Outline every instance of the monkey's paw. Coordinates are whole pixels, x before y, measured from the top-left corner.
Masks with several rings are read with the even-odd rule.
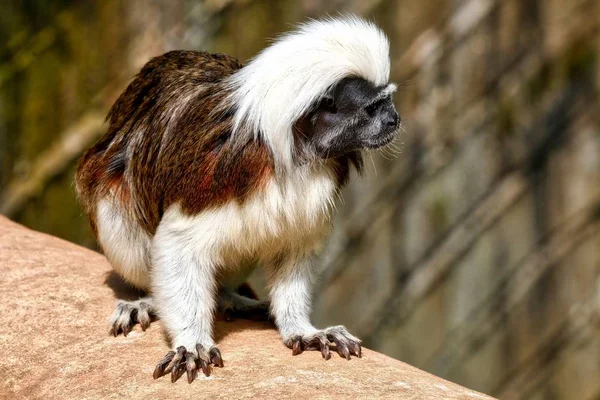
[[[329,349],[330,342],[334,344],[338,354],[349,361],[351,355],[361,358],[361,340],[350,334],[344,326],[334,326],[306,335],[296,335],[285,341],[285,344],[292,349],[294,355],[301,354],[305,349],[320,350],[323,357],[327,360],[331,359],[330,347]]]
[[[147,329],[155,316],[151,298],[147,297],[136,301],[129,301],[119,300],[115,310],[109,319],[109,323],[111,327],[109,334],[110,334],[116,337],[120,332],[126,337],[136,323],[139,323],[143,331]]]
[[[186,350],[185,346],[180,346],[174,351],[168,352],[163,359],[158,362],[153,374],[153,378],[156,379],[171,372],[171,382],[175,383],[186,371],[188,383],[192,383],[196,376],[200,368],[207,378],[210,374],[210,366],[211,364],[217,367],[223,367],[223,362],[221,354],[218,348],[213,346],[206,350],[201,344],[196,344],[196,350],[191,352]]]

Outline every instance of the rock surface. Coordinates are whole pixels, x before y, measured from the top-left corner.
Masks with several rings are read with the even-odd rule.
[[[109,337],[105,318],[111,313],[116,296],[137,296],[117,279],[106,259],[99,254],[56,238],[27,229],[0,216],[0,371],[0,398],[90,399],[228,398],[240,399],[261,398],[287,399],[372,398],[409,399],[480,399],[488,397],[444,380],[386,356],[365,349],[362,359],[343,360],[335,353],[330,361],[324,361],[318,352],[307,352],[295,357],[280,342],[277,332],[269,325],[244,321],[216,322],[217,339],[225,361],[225,368],[215,369],[209,379],[201,376],[189,386],[183,377],[173,385],[167,377],[156,380],[151,379],[154,365],[168,350],[160,324],[156,322],[144,333],[137,327],[126,337]]]

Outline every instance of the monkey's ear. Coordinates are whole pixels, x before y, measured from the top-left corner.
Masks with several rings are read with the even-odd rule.
[[[335,101],[333,96],[328,94],[322,97],[314,106],[311,111],[307,114],[308,120],[313,126],[315,125],[320,113],[324,112],[328,112],[333,113],[337,112]]]

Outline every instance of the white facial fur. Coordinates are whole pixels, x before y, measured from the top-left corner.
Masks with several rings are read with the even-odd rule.
[[[255,133],[259,133],[271,149],[278,170],[289,170],[292,166],[292,149],[293,145],[292,126],[320,98],[336,83],[348,76],[361,77],[380,87],[388,82],[390,69],[388,40],[384,33],[373,24],[357,17],[340,18],[306,23],[296,31],[283,36],[230,78],[229,83],[232,93],[229,103],[237,105],[234,119],[234,132],[239,136]]]

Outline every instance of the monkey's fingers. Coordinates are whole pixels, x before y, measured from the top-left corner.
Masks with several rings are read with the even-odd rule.
[[[207,351],[205,347],[200,344],[196,344],[196,349],[198,356],[197,364],[206,377],[210,376],[211,371],[210,366],[211,364],[217,367],[223,367],[224,365],[222,357],[220,351],[217,347],[213,346]]]
[[[328,335],[329,340],[335,343],[337,351],[340,356],[349,360],[351,355],[361,358],[362,356],[361,351],[361,347],[360,343],[355,341],[333,335]]]
[[[320,347],[321,353],[323,357],[325,360],[329,360],[331,357],[330,349],[329,348],[329,344],[327,343],[320,342]]]
[[[220,351],[217,347],[212,347],[209,352],[210,359],[211,363],[217,367],[221,367],[221,369],[224,365],[222,357]]]
[[[304,337],[300,336],[296,336],[292,338],[289,345],[292,349],[292,353],[294,356],[300,354],[306,350],[306,349],[317,350],[321,352],[321,354],[325,360],[329,360],[331,358],[331,354],[327,337],[324,333],[320,332],[312,336]]]
[[[210,363],[217,367],[223,367],[223,360],[220,352],[218,348],[214,346],[208,351],[200,344],[196,344],[196,353],[186,350],[186,347],[180,346],[174,351],[169,351],[161,361],[156,365],[153,375],[155,380],[171,372],[171,380],[174,384],[185,372],[188,383],[192,383],[197,377],[200,369],[205,376],[211,376]]]
[[[186,349],[183,345],[177,348],[176,353],[171,362],[167,367],[167,369],[171,370],[171,379],[172,383],[176,382],[183,374],[185,371],[185,359]]]
[[[210,376],[210,360],[207,360],[207,353],[205,349],[200,343],[196,344],[196,349],[197,353],[199,356],[198,362],[202,371],[206,377]]]
[[[291,344],[293,357],[294,356],[301,354],[304,350],[304,345],[303,340],[301,336],[297,336],[293,338]]]
[[[344,344],[346,349],[348,350],[348,353],[357,357],[360,358],[362,357],[361,351],[361,347],[360,342],[358,342],[351,340],[345,339],[347,340],[340,340],[340,342]],[[344,350],[344,352],[344,357],[346,354]]]
[[[311,349],[320,350],[321,354],[325,360],[329,360],[331,357],[329,346],[329,341],[327,337],[323,332],[318,332],[320,333],[315,334],[312,338],[308,344]]]
[[[145,331],[150,325],[152,318],[150,306],[144,302],[140,302],[139,307],[135,316],[137,322],[140,324],[142,331]]]
[[[209,364],[206,360],[202,359],[199,360],[199,361],[202,371],[206,377],[210,376],[210,372],[211,372],[209,365]]]
[[[156,379],[170,372],[166,367],[170,364],[172,360],[175,355],[175,351],[170,351],[160,360],[156,366],[153,374],[153,378]]]
[[[116,337],[121,333],[126,337],[128,333],[132,330],[133,326],[133,319],[136,313],[134,308],[130,304],[124,303],[120,303],[117,307],[111,318],[112,322],[111,328],[109,333]]]
[[[171,382],[174,383],[186,372],[186,366],[185,362],[180,362],[172,369],[171,374]]]
[[[350,348],[351,353],[359,358],[363,357],[362,356],[362,349],[360,343],[353,342],[351,347]]]
[[[121,333],[126,336],[132,331],[135,324],[139,323],[143,331],[147,329],[155,316],[152,306],[149,302],[140,300],[136,301],[129,301],[119,300],[115,309],[109,320],[111,327],[109,333],[110,335],[117,336]]]
[[[337,351],[340,356],[341,357],[345,358],[350,361],[350,352],[346,344],[342,341],[336,338],[334,338],[334,342],[336,345]]]
[[[197,375],[197,362],[196,358],[194,354],[188,351],[185,355],[186,360],[185,365],[185,367],[187,375],[187,381],[191,384],[196,377]]]

